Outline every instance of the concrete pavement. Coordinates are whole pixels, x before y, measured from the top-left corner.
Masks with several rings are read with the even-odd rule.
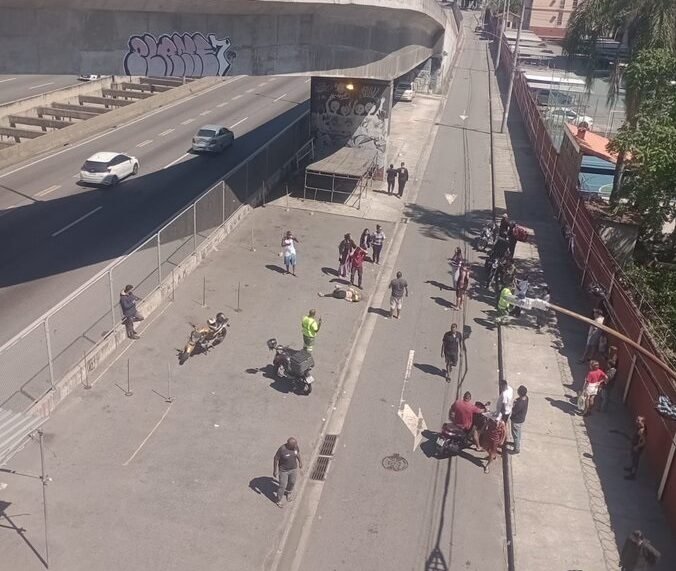
[[[71,75],[2,75],[0,78],[0,105],[4,105],[21,99],[31,97],[72,85],[78,84],[77,76]]]
[[[628,444],[632,431],[632,421],[622,403],[620,394],[615,394],[608,413],[596,413],[585,419],[579,416],[575,402],[577,393],[582,387],[587,368],[576,361],[584,350],[587,326],[568,318],[550,315],[548,326],[538,335],[534,328],[534,316],[525,314],[501,328],[506,378],[515,389],[522,383],[527,387],[530,400],[520,455],[507,457],[512,482],[515,560],[517,570],[552,569],[616,570],[623,542],[634,529],[640,529],[662,554],[661,563],[653,569],[667,571],[676,565],[676,549],[673,535],[655,497],[657,485],[644,465],[636,481],[625,481],[623,467],[628,464]],[[518,273],[530,272],[536,285],[534,296],[545,283],[552,289],[552,302],[586,315],[591,313],[592,302],[579,288],[579,275],[569,255],[544,189],[544,182],[522,125],[518,109],[515,105],[511,111],[507,134],[495,133],[496,203],[513,219],[534,231],[534,238],[527,244],[518,242],[515,255]],[[495,80],[492,103],[496,120],[502,116],[502,102]]]

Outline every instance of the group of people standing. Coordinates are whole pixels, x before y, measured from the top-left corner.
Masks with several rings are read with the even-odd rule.
[[[361,289],[363,278],[363,265],[366,260],[379,265],[381,253],[386,237],[380,225],[376,225],[375,232],[371,233],[368,227],[364,229],[360,237],[358,244],[353,240],[350,233],[345,234],[343,239],[338,246],[338,270],[339,276],[345,278],[349,275],[351,284],[354,285],[355,275],[358,281],[356,285]],[[369,261],[368,253],[370,249],[372,253]]]

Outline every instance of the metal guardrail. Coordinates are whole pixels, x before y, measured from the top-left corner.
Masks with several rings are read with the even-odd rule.
[[[126,254],[115,260],[71,294],[0,347],[0,407],[17,412],[25,411],[55,387],[56,383],[102,339],[111,333],[121,322],[118,295],[126,284],[134,284],[136,293],[141,299],[156,290],[167,276],[217,230],[251,197],[275,184],[286,170],[295,170],[297,150],[306,144],[309,138],[309,110],[298,118],[228,173],[215,185],[205,191],[188,206]]]

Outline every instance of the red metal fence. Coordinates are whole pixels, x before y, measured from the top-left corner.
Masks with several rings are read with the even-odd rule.
[[[569,232],[569,250],[580,271],[580,287],[587,288],[598,283],[608,294],[606,307],[610,325],[654,354],[662,354],[650,332],[647,320],[634,300],[640,298],[623,277],[623,273],[596,230],[593,219],[577,189],[577,180],[559,161],[559,154],[552,141],[544,121],[522,73],[518,72],[515,77],[513,96],[518,106],[529,138],[545,179],[545,187],[560,225]],[[676,462],[674,462],[676,422],[666,419],[654,410],[658,395],[666,395],[676,404],[676,383],[663,369],[624,343],[612,342],[618,346],[619,362],[616,392],[623,391],[625,401],[633,415],[643,415],[646,419],[649,433],[646,456],[659,478],[658,497],[664,505],[673,528],[676,529]],[[513,56],[507,44],[503,42],[500,65],[505,73],[511,72]]]

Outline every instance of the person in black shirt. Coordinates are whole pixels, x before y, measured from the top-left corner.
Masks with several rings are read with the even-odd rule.
[[[279,485],[277,493],[277,506],[282,507],[281,501],[283,497],[286,497],[288,502],[292,500],[291,494],[296,482],[299,469],[302,469],[302,462],[297,440],[291,436],[276,452],[273,462],[273,477],[277,478],[279,473]]]
[[[394,192],[395,183],[397,179],[398,174],[398,170],[394,168],[394,164],[390,164],[390,166],[386,172],[387,184],[387,188],[388,196]]]
[[[402,162],[401,166],[398,170],[398,198],[402,198],[405,186],[409,178],[409,174],[404,162]]]
[[[520,450],[522,435],[522,426],[526,418],[529,400],[527,394],[527,388],[522,385],[518,387],[517,392],[518,397],[514,401],[510,418],[511,424],[511,430],[513,441],[513,454],[519,454]]]
[[[445,333],[442,340],[441,355],[445,360],[446,381],[451,382],[451,374],[453,367],[457,366],[460,351],[463,341],[462,334],[457,331],[457,324],[453,323],[450,330]]]

